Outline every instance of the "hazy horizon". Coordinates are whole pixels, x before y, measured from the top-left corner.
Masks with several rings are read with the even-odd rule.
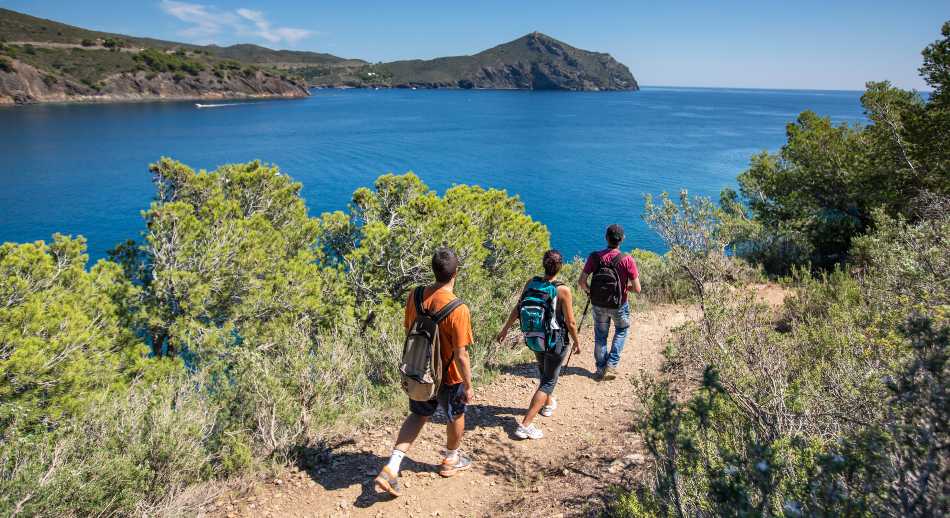
[[[938,37],[941,23],[950,18],[950,3],[923,0],[910,7],[884,2],[838,2],[831,6],[810,0],[790,5],[775,1],[749,5],[736,1],[676,7],[609,1],[593,7],[564,2],[511,6],[493,0],[474,7],[421,2],[406,6],[367,1],[358,8],[340,3],[315,6],[302,1],[266,2],[255,0],[228,0],[201,2],[162,0],[118,4],[101,0],[88,0],[81,6],[58,0],[0,0],[1,7],[89,29],[189,43],[226,45],[251,43],[271,48],[322,52],[374,62],[473,54],[537,30],[579,48],[609,53],[627,66],[644,86],[857,91],[868,81],[889,80],[903,89],[930,90],[917,74],[923,48]]]

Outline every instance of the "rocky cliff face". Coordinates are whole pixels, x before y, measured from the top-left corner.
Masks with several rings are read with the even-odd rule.
[[[333,86],[449,88],[557,90],[590,91],[609,90],[639,90],[637,81],[626,66],[620,63],[608,54],[582,50],[537,32],[470,56],[461,56],[422,60],[401,61],[367,66],[343,80],[343,74],[330,70],[319,79],[321,84]],[[334,73],[341,80],[333,81]],[[353,80],[358,74],[361,79]]]
[[[147,100],[259,98],[269,97],[284,98],[306,97],[309,93],[304,85],[261,70],[246,73],[238,72],[222,77],[203,71],[194,76],[168,73],[127,72],[115,74],[107,77],[95,85],[89,85],[42,71],[26,63],[14,59],[6,62],[0,70],[0,104],[25,104],[43,102],[94,102]]]
[[[578,49],[540,33],[533,33],[511,43],[489,50],[474,56],[479,64],[471,69],[460,81],[458,86],[465,88],[511,88],[541,90],[581,90],[586,91],[609,90],[638,90],[638,84],[628,68],[606,53],[597,53]]]
[[[459,80],[455,86],[462,88],[503,89],[558,90],[583,91],[618,90],[639,90],[636,81],[624,67],[604,78],[590,75],[574,67],[556,62],[526,63],[520,62],[512,64],[487,65],[479,67],[476,71]]]

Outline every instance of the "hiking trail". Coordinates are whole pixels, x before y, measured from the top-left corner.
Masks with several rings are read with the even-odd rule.
[[[646,460],[638,435],[631,428],[635,402],[631,382],[643,372],[655,373],[662,363],[662,352],[673,328],[698,315],[696,308],[674,305],[655,305],[644,311],[631,313],[632,325],[615,381],[594,382],[593,334],[589,316],[581,332],[582,353],[573,355],[569,367],[563,369],[555,393],[559,406],[552,417],[537,416],[535,423],[545,433],[541,440],[517,440],[513,434],[539,379],[534,361],[507,368],[489,385],[476,388],[475,402],[468,407],[462,450],[471,455],[473,468],[448,479],[437,474],[445,436],[444,417],[437,413],[423,431],[402,463],[403,496],[397,499],[375,492],[373,480],[389,457],[401,417],[393,417],[377,430],[362,431],[335,445],[310,468],[290,468],[279,478],[220,495],[203,507],[198,515],[223,518],[252,517],[355,517],[584,516],[602,513],[612,485],[623,485]],[[763,300],[773,305],[785,298],[782,288],[763,285],[759,291]]]

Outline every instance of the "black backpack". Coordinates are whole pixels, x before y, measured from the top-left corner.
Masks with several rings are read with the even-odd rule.
[[[621,283],[618,265],[625,255],[619,252],[609,263],[603,261],[602,257],[596,254],[597,260],[597,266],[591,277],[589,298],[592,305],[599,307],[613,309],[619,308],[623,300],[623,291],[625,287]]]
[[[429,401],[437,396],[450,363],[444,364],[441,356],[438,326],[450,313],[463,304],[462,300],[457,298],[447,304],[437,312],[432,313],[422,307],[424,287],[420,286],[413,293],[413,300],[417,314],[406,337],[399,369],[401,376],[401,386],[411,399],[417,401]]]

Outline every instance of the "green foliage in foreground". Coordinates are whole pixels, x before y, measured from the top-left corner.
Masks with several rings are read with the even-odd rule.
[[[144,348],[127,326],[124,302],[134,296],[135,290],[114,263],[101,263],[89,271],[85,270],[84,240],[56,235],[52,244],[0,244],[0,397],[5,403],[0,410],[0,427],[22,430],[41,429],[57,422],[65,415],[83,412],[92,405],[100,403],[127,387],[130,380],[145,368]]]
[[[836,126],[809,111],[788,127],[788,141],[778,154],[760,154],[739,178],[741,194],[726,190],[718,206],[705,199],[648,198],[644,218],[671,249],[665,259],[691,283],[703,316],[676,330],[660,377],[640,379],[635,388],[643,407],[634,422],[652,459],[633,487],[619,491],[610,512],[618,516],[944,516],[950,512],[950,395],[947,384],[950,373],[950,159],[950,109],[947,93],[950,64],[950,22],[942,26],[943,39],[926,48],[921,72],[935,91],[928,101],[884,83],[870,83],[862,101],[872,124],[865,127]],[[780,309],[767,308],[747,285],[737,254],[775,272],[788,272],[793,290]]]
[[[946,287],[950,274],[950,213],[945,199],[932,199],[917,211],[924,218],[912,224],[879,211],[874,233],[857,239],[852,257],[860,260],[853,271],[839,270],[816,277],[798,270],[795,291],[777,311],[766,308],[742,282],[736,282],[734,260],[721,253],[732,234],[713,209],[704,210],[705,201],[683,197],[679,205],[666,198],[648,206],[647,220],[670,246],[669,260],[689,276],[698,295],[703,318],[677,329],[660,379],[644,378],[635,386],[644,408],[635,423],[653,460],[643,478],[628,493],[620,492],[611,512],[621,516],[936,516],[950,511],[950,460],[945,453],[950,441],[950,395],[946,386],[950,370],[950,301]]]
[[[164,158],[151,168],[157,195],[146,212],[143,239],[118,246],[111,257],[86,270],[83,240],[57,236],[52,244],[2,245],[0,258],[0,513],[29,515],[148,514],[188,509],[185,486],[258,469],[266,462],[284,463],[302,446],[316,444],[339,422],[369,418],[397,401],[395,362],[402,344],[402,307],[409,288],[430,281],[428,262],[433,248],[444,244],[459,250],[463,263],[457,290],[473,309],[476,333],[472,365],[479,379],[517,354],[490,341],[506,314],[501,300],[510,300],[526,278],[535,273],[550,239],[546,229],[525,215],[523,203],[501,191],[457,185],[440,197],[412,174],[382,176],[373,188],[355,192],[350,212],[311,217],[299,194],[301,186],[275,168],[256,162],[226,165],[210,173]],[[577,277],[573,265],[566,276]]]

